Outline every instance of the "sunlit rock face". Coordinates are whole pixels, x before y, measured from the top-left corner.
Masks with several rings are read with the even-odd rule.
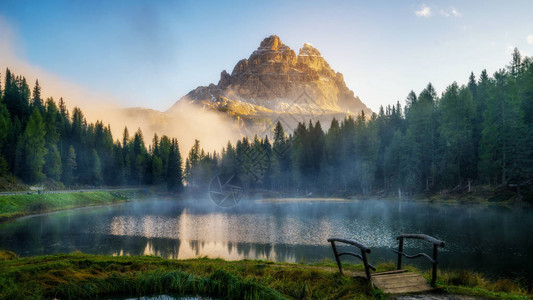
[[[214,109],[225,112],[233,116],[267,116],[271,118],[272,114],[285,113],[320,115],[335,115],[358,114],[364,111],[368,116],[371,112],[352,91],[347,88],[342,74],[334,71],[329,65],[318,50],[308,43],[304,44],[298,54],[282,42],[278,36],[272,35],[262,41],[257,50],[252,53],[248,59],[243,59],[238,62],[230,74],[223,70],[218,83],[199,87],[193,90],[180,100],[199,104],[206,108]]]

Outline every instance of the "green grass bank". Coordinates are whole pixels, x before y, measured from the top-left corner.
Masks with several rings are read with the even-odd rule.
[[[386,295],[374,289],[364,277],[356,276],[363,274],[361,265],[345,265],[345,269],[350,276],[341,276],[333,263],[307,264],[288,264],[259,261],[227,261],[216,259],[171,260],[151,256],[129,257],[98,256],[79,253],[20,258],[8,251],[0,251],[0,299],[92,299],[116,297],[159,295],[164,294],[176,296],[209,296],[221,299],[387,299]],[[478,274],[470,272],[442,272],[438,284],[440,293],[451,293],[501,299],[527,299],[532,297],[513,282],[490,282]],[[393,263],[378,265],[378,271],[388,270],[394,267]]]
[[[41,194],[0,195],[0,221],[22,216],[47,212],[90,206],[106,205],[115,204],[127,201],[135,195],[135,191],[122,190],[118,191],[93,191],[65,193]]]

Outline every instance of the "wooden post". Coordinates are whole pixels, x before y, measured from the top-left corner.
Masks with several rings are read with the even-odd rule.
[[[432,277],[431,284],[434,285],[435,285],[437,276],[437,261],[438,245],[436,244],[434,244],[433,249],[433,264]]]
[[[334,241],[331,241],[331,243],[335,258],[340,272],[343,275],[342,265],[339,257],[338,254],[335,243]]]
[[[402,267],[402,262],[403,244],[403,237],[400,237],[399,240],[398,256],[397,265],[397,270],[400,270]]]
[[[361,250],[361,254],[363,259],[363,263],[365,268],[365,272],[368,280],[372,279],[371,278],[371,276],[367,259],[366,253],[362,248]]]

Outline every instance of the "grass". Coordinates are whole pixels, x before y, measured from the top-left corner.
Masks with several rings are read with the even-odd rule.
[[[481,274],[468,270],[460,270],[456,271],[439,271],[437,282],[437,285],[445,292],[486,298],[501,299],[531,299],[533,295],[525,289],[525,284],[516,280],[514,281],[506,278],[493,281],[488,279]],[[429,272],[424,274],[426,278],[430,279],[431,276]]]
[[[515,204],[519,203],[524,204],[533,204],[533,186],[523,186],[521,192],[523,198],[519,200],[515,190],[503,187],[491,187],[487,185],[477,185],[472,187],[471,192],[462,191],[458,192],[453,192],[444,190],[437,193],[420,194],[415,196],[415,198],[433,202],[444,202],[464,204],[475,203],[509,204]]]
[[[307,265],[244,260],[231,262],[218,259],[209,259],[171,260],[153,256],[119,257],[93,255],[78,253],[21,258],[9,251],[0,251],[0,299],[35,299],[48,298],[69,299],[149,296],[165,294],[176,296],[208,296],[224,299],[381,299],[387,297],[381,291],[373,289],[364,276],[362,265],[344,264],[344,270],[351,276],[343,276],[338,273],[335,263],[329,261]],[[438,287],[441,292],[477,296],[485,298],[526,299],[532,297],[518,284],[505,279],[494,282],[489,281],[479,274],[468,271],[444,272],[439,273]],[[395,267],[393,263],[378,265],[378,271],[385,271]],[[429,279],[429,272],[425,276]]]
[[[96,191],[79,193],[81,192],[50,194],[28,194],[0,196],[0,221],[16,217],[27,215],[75,208],[89,206],[102,205],[106,205],[124,202],[132,195],[131,191],[110,192],[104,191]]]
[[[366,279],[346,277],[331,271],[329,267],[305,266],[293,264],[277,264],[261,261],[247,261],[229,262],[217,259],[170,260],[152,256],[132,257],[112,257],[73,253],[74,254],[19,258],[7,254],[8,259],[0,261],[0,299],[30,299],[51,298],[68,299],[116,297],[166,294],[171,295],[198,295],[229,299],[367,299],[374,297],[374,292]]]
[[[1,159],[0,162],[0,191],[14,191],[27,190],[28,186],[24,184],[21,180],[16,177],[12,175],[1,175]]]

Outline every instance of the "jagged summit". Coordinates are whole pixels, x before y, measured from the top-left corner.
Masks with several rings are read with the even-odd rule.
[[[263,113],[290,112],[295,109],[300,112],[306,110],[313,114],[319,114],[325,112],[348,113],[356,114],[362,111],[366,113],[372,113],[352,91],[347,88],[342,74],[334,71],[329,65],[318,50],[309,43],[305,43],[296,55],[295,51],[283,43],[277,35],[271,35],[263,40],[257,49],[246,59],[240,60],[235,66],[230,74],[225,70],[221,72],[219,83],[198,87],[179,100],[201,104],[207,107],[224,111],[233,114],[241,114],[254,115]],[[308,99],[304,104],[294,102],[305,93]]]
[[[282,43],[280,39],[277,35],[271,35],[262,41],[258,50],[263,50],[261,49],[268,50],[276,51],[281,50],[290,50],[290,48]]]
[[[300,50],[298,56],[317,56],[321,57],[321,55],[319,51],[310,44],[308,43],[304,43],[303,47]]]

